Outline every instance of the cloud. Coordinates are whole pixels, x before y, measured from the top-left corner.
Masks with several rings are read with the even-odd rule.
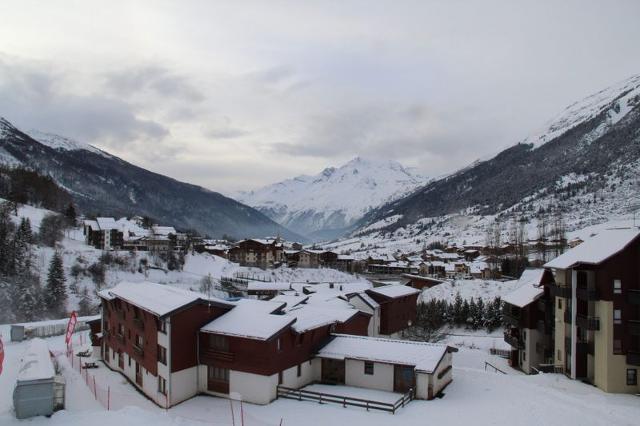
[[[60,134],[91,143],[99,143],[114,147],[122,146],[137,140],[161,140],[169,134],[169,130],[153,120],[141,117],[136,107],[121,99],[113,98],[101,93],[75,93],[73,86],[68,80],[68,74],[57,71],[47,64],[19,60],[2,56],[0,60],[0,114],[24,128],[41,130]]]

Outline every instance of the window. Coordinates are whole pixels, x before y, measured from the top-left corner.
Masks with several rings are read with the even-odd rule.
[[[157,345],[157,352],[158,362],[160,362],[162,364],[167,365],[166,352],[166,348],[160,345]]]
[[[160,376],[158,376],[158,392],[164,395],[168,394],[167,393],[166,386],[166,380]]]
[[[298,364],[297,367],[297,377],[300,377],[301,375],[301,364]]]
[[[132,356],[128,355],[128,366],[131,367],[131,357]]]
[[[158,331],[164,334],[166,334],[166,321],[162,320],[158,320]]]
[[[364,374],[367,375],[373,375],[374,373],[374,363],[369,361],[365,361],[364,366]]]
[[[278,374],[278,384],[281,385],[283,384],[283,373],[281,370]]]
[[[522,361],[525,362],[526,360],[526,351],[522,351]]]
[[[561,298],[557,298],[557,308],[560,310],[562,310],[562,300]]]
[[[562,361],[562,354],[561,350],[558,349],[557,352],[557,359],[558,361]]]
[[[622,322],[622,318],[621,309],[615,309],[614,312],[614,324],[621,324]]]
[[[622,292],[621,280],[617,279],[615,279],[613,285],[614,283],[614,288],[613,293],[616,294],[621,294]]]
[[[118,335],[119,335],[123,337],[125,336],[125,333],[123,324],[118,324]]]
[[[105,358],[108,362],[109,360],[109,356],[110,352],[109,351],[109,347],[105,345]]]
[[[279,337],[276,341],[276,345],[278,353],[280,350],[281,352],[281,340]]]
[[[614,339],[613,344],[613,352],[616,354],[618,354],[622,352],[622,341],[618,339]]]
[[[217,381],[228,382],[229,380],[229,370],[224,368],[214,367],[209,366],[208,369],[208,379],[213,381]]]
[[[626,374],[626,379],[627,385],[637,385],[637,369],[627,369]]]
[[[136,334],[135,345],[140,348],[143,348],[144,344],[143,338],[142,335],[140,335]]]
[[[523,341],[526,341],[526,329],[522,331],[522,337]]]

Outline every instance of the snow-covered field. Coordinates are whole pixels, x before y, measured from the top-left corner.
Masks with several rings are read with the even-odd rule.
[[[491,280],[472,279],[468,280],[461,280],[447,281],[433,287],[423,290],[422,298],[425,302],[432,299],[445,300],[451,304],[459,292],[463,300],[469,300],[473,297],[476,300],[480,298],[485,302],[492,301],[497,297],[502,297],[506,294],[514,290],[517,286],[517,281],[501,281]]]
[[[494,337],[477,334],[466,336],[448,336],[449,344],[456,344],[452,339],[462,339],[472,343],[460,347],[460,351],[454,355],[454,381],[446,388],[444,398],[428,401],[414,401],[394,415],[351,407],[290,400],[278,400],[266,406],[243,404],[244,424],[248,426],[287,425],[365,425],[369,426],[386,425],[418,426],[427,424],[472,425],[637,425],[640,417],[640,400],[636,396],[607,394],[594,387],[570,380],[563,375],[543,374],[536,376],[523,375],[509,368],[503,359],[488,354],[487,347],[491,347]],[[195,397],[169,410],[162,409],[149,402],[118,374],[109,370],[102,364],[99,369],[101,377],[108,377],[116,392],[125,392],[131,406],[107,412],[94,398],[77,371],[71,368],[64,354],[58,358],[67,382],[67,409],[56,413],[50,418],[41,417],[27,421],[18,421],[13,417],[11,397],[18,366],[27,343],[7,343],[5,347],[6,355],[4,370],[0,377],[0,424],[7,426],[24,424],[62,426],[77,426],[90,424],[94,426],[121,424],[142,426],[189,425],[241,425],[239,402],[231,404],[229,400],[206,396]],[[46,339],[52,350],[62,351],[64,345],[62,335]],[[504,375],[485,368],[485,360],[509,373]],[[4,341],[7,341],[7,326],[0,326]]]

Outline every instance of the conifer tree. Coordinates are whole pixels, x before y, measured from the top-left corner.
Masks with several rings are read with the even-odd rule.
[[[47,311],[55,317],[58,318],[66,316],[66,308],[67,296],[63,266],[63,262],[59,253],[55,252],[51,260],[48,273],[45,298]]]
[[[84,287],[80,294],[80,299],[78,303],[78,312],[80,316],[92,315],[93,311],[92,301],[87,288],[88,287]]]

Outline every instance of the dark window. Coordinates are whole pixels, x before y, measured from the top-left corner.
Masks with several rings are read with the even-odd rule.
[[[369,361],[365,361],[364,366],[364,374],[367,375],[373,375],[374,373],[374,363]]]
[[[561,298],[557,298],[557,308],[561,310],[562,308],[562,300]]]
[[[210,380],[228,382],[229,380],[229,370],[224,368],[214,367],[209,366],[208,369],[208,379]]]
[[[167,393],[166,386],[166,380],[160,376],[158,376],[158,392],[164,395],[168,394]]]
[[[637,385],[637,369],[627,369],[626,376],[627,385]]]
[[[212,349],[220,351],[228,351],[229,348],[228,341],[227,337],[225,336],[210,334],[209,337],[209,347]]]
[[[281,351],[281,341],[279,337],[276,342],[277,351]]]
[[[621,324],[622,322],[622,313],[621,309],[614,309],[613,315],[614,323],[615,324]]]
[[[158,323],[158,331],[164,334],[166,334],[166,321],[162,320],[159,320]]]
[[[142,336],[137,334],[136,337],[135,341],[135,345],[139,348],[143,348],[144,347],[144,343],[143,338]]]
[[[131,364],[131,356],[128,356],[128,365],[130,368]]]
[[[160,345],[157,346],[157,350],[158,362],[159,362],[164,365],[168,364],[167,363],[166,354],[166,348]]]
[[[281,385],[283,384],[283,373],[281,370],[278,374],[278,384]]]
[[[622,341],[618,339],[614,339],[613,344],[613,352],[617,354],[622,352]]]
[[[297,367],[297,377],[300,377],[301,375],[301,364],[298,364]]]

